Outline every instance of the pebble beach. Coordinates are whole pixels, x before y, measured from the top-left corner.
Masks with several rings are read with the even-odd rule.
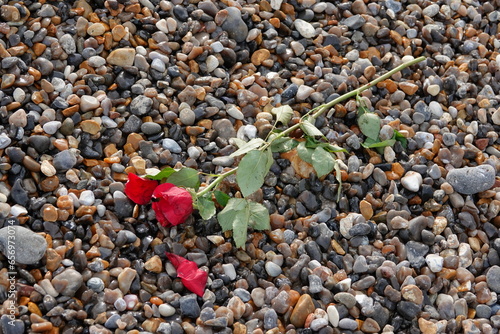
[[[500,1],[452,0],[365,0],[324,2],[315,0],[109,0],[45,1],[0,1],[0,315],[0,333],[101,334],[179,333],[206,334],[469,333],[498,333],[500,328],[500,139]],[[311,165],[299,159],[296,150],[274,155],[275,160],[262,188],[250,196],[270,211],[271,231],[249,231],[245,248],[236,248],[230,232],[223,233],[215,217],[205,222],[196,212],[184,224],[166,228],[158,224],[150,205],[136,205],[123,193],[128,174],[147,175],[166,167],[198,169],[203,187],[214,179],[206,175],[224,173],[240,161],[230,156],[238,148],[231,139],[266,138],[274,126],[272,108],[288,104],[294,111],[291,125],[307,112],[371,81],[396,67],[422,55],[426,60],[407,68],[360,94],[368,109],[381,117],[380,139],[391,139],[396,130],[408,139],[406,147],[399,141],[380,150],[363,148],[365,138],[356,122],[357,106],[355,98],[338,104],[315,121],[326,140],[347,150],[336,154],[343,184],[338,183],[333,173],[318,180]],[[164,252],[171,252],[196,263],[209,276],[203,297],[186,290]],[[222,182],[219,188],[233,197],[241,197],[233,175]],[[15,234],[15,266],[8,261],[9,238]]]

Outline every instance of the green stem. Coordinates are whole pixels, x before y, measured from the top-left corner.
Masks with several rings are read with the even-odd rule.
[[[337,104],[341,102],[357,95],[364,91],[389,78],[393,75],[408,67],[413,65],[426,59],[427,58],[423,56],[400,65],[392,70],[388,72],[374,80],[368,83],[329,102],[318,107],[313,109],[304,115],[301,119],[307,116],[313,111],[316,111],[310,116],[314,119],[316,119],[332,107]],[[301,123],[299,122],[282,132],[277,135],[273,140],[283,137],[287,135],[300,127]],[[271,143],[266,143],[265,147],[267,148]]]
[[[312,113],[311,118],[316,119],[332,107],[341,102],[357,95],[364,91],[389,78],[396,73],[397,73],[408,67],[420,62],[426,59],[426,57],[422,56],[402,64],[374,80],[325,104],[311,110],[302,117],[301,120]],[[237,166],[231,170],[218,176],[213,183],[196,194],[199,197],[204,195],[213,189],[226,177],[235,173],[238,168]],[[269,147],[274,140],[284,137],[300,127],[301,121],[280,133],[269,142],[266,142],[259,150],[263,151]]]
[[[214,182],[213,182],[205,188],[197,193],[197,197],[201,197],[209,192],[213,189],[225,178],[230,175],[234,174],[238,168],[239,167],[234,167],[234,168],[224,173],[219,175],[215,180]]]

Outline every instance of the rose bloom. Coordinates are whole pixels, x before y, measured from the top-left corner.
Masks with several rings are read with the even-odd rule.
[[[178,225],[184,222],[190,216],[193,211],[193,202],[191,194],[189,192],[170,183],[159,184],[154,180],[149,180],[138,176],[134,174],[128,174],[128,181],[125,186],[125,193],[135,204],[144,205],[148,203],[153,199],[152,207],[160,224],[165,227]]]
[[[153,202],[152,207],[156,214],[157,219],[161,225],[166,227],[173,226],[183,223],[193,212],[193,202],[191,194],[189,192],[170,183],[162,183],[153,191]]]

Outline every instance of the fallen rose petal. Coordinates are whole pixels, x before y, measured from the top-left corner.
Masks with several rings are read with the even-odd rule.
[[[154,180],[149,180],[138,176],[134,174],[130,173],[128,176],[128,180],[126,184],[124,189],[125,193],[131,200],[137,204],[142,205],[149,203],[154,192],[158,185],[158,182]]]
[[[172,253],[167,252],[166,255],[167,257],[177,270],[177,275],[181,280],[183,284],[187,289],[201,297],[204,293],[205,288],[208,276],[208,273],[198,268],[195,262],[186,259],[182,257]]]
[[[160,184],[154,191],[153,197],[156,201],[153,203],[152,207],[155,212],[157,220],[159,221],[161,225],[166,227],[172,225],[174,226],[182,223],[193,213],[193,202],[191,194],[184,189],[175,186],[169,183]]]

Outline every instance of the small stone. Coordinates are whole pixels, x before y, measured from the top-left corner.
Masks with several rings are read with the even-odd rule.
[[[423,180],[421,174],[417,172],[413,171],[408,171],[405,175],[401,180],[401,184],[407,189],[414,192],[417,192],[422,184]]]
[[[294,22],[294,26],[299,33],[305,38],[313,38],[316,34],[316,32],[313,26],[309,23],[301,19],[296,19]]]
[[[488,271],[486,275],[486,281],[488,285],[489,288],[493,291],[497,293],[500,293],[500,267],[496,265],[493,265]]]
[[[328,319],[330,323],[333,327],[338,327],[338,326],[340,319],[339,313],[337,309],[334,305],[329,305],[327,309]]]
[[[80,126],[83,131],[91,134],[94,135],[100,132],[101,128],[101,125],[94,120],[85,120],[80,123]]]
[[[223,10],[216,15],[216,21],[220,14],[222,16],[227,16],[221,26],[222,29],[228,33],[229,38],[234,39],[238,43],[245,41],[247,37],[248,33],[248,27],[245,23],[241,17],[241,13],[239,9],[235,7],[228,7]]]
[[[83,283],[83,278],[81,274],[77,271],[73,269],[69,268],[56,276],[52,279],[52,283],[58,292],[57,286],[64,287],[60,292],[62,295],[70,297],[74,296],[76,292],[81,286]]]
[[[446,177],[446,181],[451,184],[456,192],[469,195],[478,193],[489,189],[495,184],[495,169],[490,165],[482,165],[475,167],[456,168],[448,172]]]
[[[120,48],[115,50],[114,50],[110,53],[106,59],[108,63],[112,65],[122,66],[132,66],[133,64],[136,51],[132,48]]]
[[[80,110],[84,112],[85,112],[96,109],[97,108],[100,106],[98,99],[92,96],[86,95],[84,95],[80,97]]]
[[[163,266],[161,259],[158,255],[156,255],[152,257],[144,264],[144,267],[145,269],[155,273],[158,273],[162,272]]]
[[[172,139],[168,138],[164,138],[162,142],[162,147],[166,150],[168,150],[173,153],[181,153],[182,151],[182,149],[177,142]]]
[[[163,317],[168,317],[174,315],[176,311],[176,309],[169,304],[165,303],[158,306],[158,309],[160,313]]]
[[[290,319],[290,321],[295,327],[300,328],[304,326],[306,319],[310,313],[313,313],[315,309],[316,309],[312,300],[311,296],[307,294],[303,294],[299,299],[292,312]]]
[[[67,150],[61,152],[56,154],[53,159],[53,164],[57,171],[66,171],[70,169],[77,164],[77,160],[75,156],[71,151]]]
[[[131,285],[137,274],[136,270],[135,270],[131,268],[125,268],[118,276],[118,283],[119,287],[123,294],[124,294],[128,293]]]
[[[143,95],[138,95],[140,96],[135,97],[130,104],[130,111],[135,115],[139,116],[143,116],[147,114],[151,109],[153,105],[153,100],[150,98]]]
[[[7,250],[11,248],[8,247],[14,245],[15,255],[14,253],[15,261],[21,264],[35,264],[39,262],[45,253],[47,247],[47,243],[43,237],[33,232],[29,229],[16,225],[6,226],[0,229],[0,251],[7,257]],[[14,236],[16,239],[9,238],[9,236]]]

